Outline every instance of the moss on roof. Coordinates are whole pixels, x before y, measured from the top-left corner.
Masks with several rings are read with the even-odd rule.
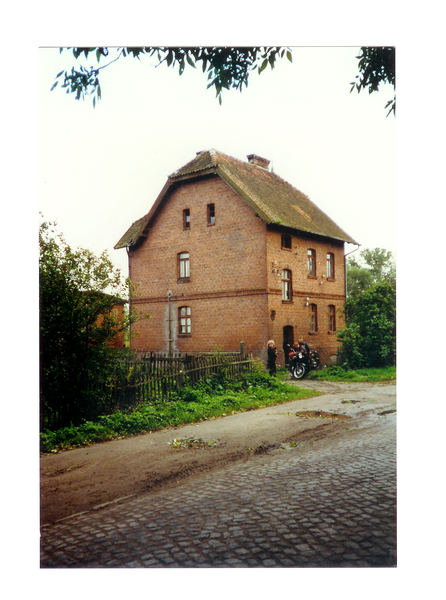
[[[213,150],[198,153],[195,158],[169,176],[166,185],[149,213],[133,224],[114,247],[121,248],[135,244],[151,220],[168,189],[173,184],[194,176],[216,173],[242,197],[267,224],[276,224],[296,230],[331,238],[350,243],[357,243],[304,194],[276,174],[252,163],[247,163]]]

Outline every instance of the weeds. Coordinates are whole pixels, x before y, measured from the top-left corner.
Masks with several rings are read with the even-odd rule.
[[[253,370],[231,378],[224,373],[220,373],[199,383],[193,387],[187,387],[173,395],[169,401],[146,403],[132,409],[98,417],[95,421],[85,421],[78,426],[65,427],[56,431],[45,430],[40,436],[41,452],[52,452],[130,436],[138,434],[210,419],[317,395],[320,393],[290,385],[259,370]]]

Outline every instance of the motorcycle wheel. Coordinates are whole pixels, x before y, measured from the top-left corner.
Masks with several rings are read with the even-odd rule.
[[[306,370],[306,368],[304,364],[299,364],[293,368],[292,375],[294,379],[301,379],[305,376]]]
[[[320,361],[318,358],[314,358],[311,363],[312,369],[318,370],[320,367]]]

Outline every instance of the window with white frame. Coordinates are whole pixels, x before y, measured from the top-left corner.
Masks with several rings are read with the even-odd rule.
[[[308,249],[307,252],[307,261],[308,273],[308,277],[316,277],[316,251],[313,249]]]
[[[188,306],[184,306],[179,308],[179,334],[184,335],[191,334],[191,308]]]
[[[288,269],[284,269],[282,272],[282,301],[292,301],[292,272]]]
[[[330,279],[334,279],[335,277],[335,269],[334,254],[332,253],[327,253],[327,278]]]

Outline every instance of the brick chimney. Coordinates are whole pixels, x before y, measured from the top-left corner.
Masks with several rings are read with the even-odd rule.
[[[270,160],[261,157],[255,154],[251,154],[246,156],[250,164],[253,164],[263,169],[268,170],[270,164]]]

